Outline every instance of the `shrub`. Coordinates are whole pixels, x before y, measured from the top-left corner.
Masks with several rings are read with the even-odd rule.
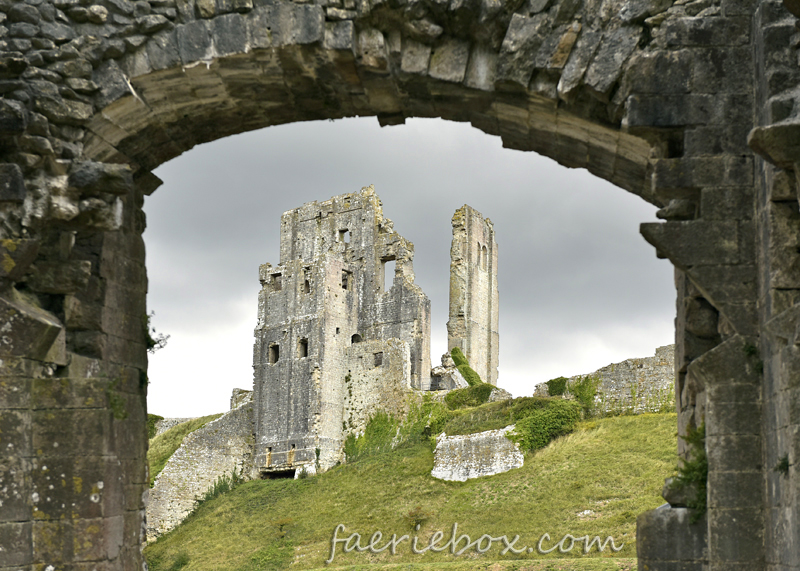
[[[572,394],[581,405],[583,409],[585,418],[589,418],[594,414],[595,408],[595,398],[600,381],[599,378],[587,375],[572,383],[567,386],[567,390]]]
[[[457,389],[449,392],[445,397],[445,401],[449,409],[454,410],[469,407],[478,406],[487,402],[494,386],[487,383],[481,383],[461,389]]]
[[[568,379],[564,376],[549,380],[545,383],[548,389],[548,396],[562,396],[566,391],[567,383]]]
[[[157,415],[151,414],[147,414],[147,423],[148,439],[153,439],[157,431],[156,425],[161,419],[162,421],[164,417]]]
[[[425,395],[422,405],[412,402],[405,420],[400,427],[397,439],[397,444],[413,444],[441,433],[446,423],[452,419],[456,414],[448,408],[446,404],[432,400],[429,395]]]
[[[433,514],[424,510],[421,506],[417,506],[402,515],[405,522],[412,530],[416,530],[417,526],[422,526],[425,522],[431,518]]]
[[[551,399],[546,407],[531,409],[528,415],[516,422],[515,429],[511,435],[511,439],[518,443],[523,451],[540,449],[544,447],[555,438],[570,433],[581,419],[581,405],[577,402],[560,399]]]
[[[692,509],[691,523],[695,523],[701,519],[707,508],[707,495],[708,461],[705,446],[705,426],[704,421],[697,429],[688,429],[686,436],[679,436],[691,447],[687,459],[682,461],[677,470],[677,474],[671,485],[675,488],[694,488],[694,499],[687,502],[687,507]]]

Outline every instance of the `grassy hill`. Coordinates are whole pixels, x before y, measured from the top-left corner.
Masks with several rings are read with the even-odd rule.
[[[673,473],[676,460],[676,414],[609,417],[580,424],[576,431],[526,455],[525,467],[499,475],[457,483],[430,478],[434,455],[427,441],[365,457],[312,478],[293,480],[261,480],[244,483],[232,491],[203,503],[183,524],[144,550],[151,570],[248,570],[340,568],[365,569],[421,569],[458,571],[463,569],[597,571],[635,569],[635,516],[664,503],[660,496],[663,479]],[[399,544],[395,553],[343,552],[344,543],[337,544],[334,560],[328,565],[334,528],[341,523],[346,529],[337,536],[343,540],[356,531],[361,535],[361,547],[369,544],[371,535],[379,530],[384,538],[375,544],[383,546],[393,534],[418,536],[420,549],[436,531],[444,532],[440,546],[448,541],[454,524],[474,541],[484,534],[521,538],[513,546],[534,548],[532,553],[500,555],[505,545],[497,541],[483,556],[473,548],[458,556],[446,552],[413,554],[408,540]],[[582,543],[567,553],[540,554],[534,549],[545,532],[552,538],[543,542],[543,548],[551,548],[566,535],[612,537],[620,551],[583,554]],[[419,532],[412,526],[421,521]]]
[[[222,414],[215,414],[207,416],[196,418],[172,427],[167,430],[163,433],[150,439],[147,455],[150,479],[150,486],[152,487],[155,480],[170,458],[180,446],[185,438],[190,433],[203,427],[210,422],[222,416]]]

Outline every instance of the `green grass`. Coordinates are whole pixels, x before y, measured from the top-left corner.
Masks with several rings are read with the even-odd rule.
[[[176,563],[186,570],[217,570],[284,569],[292,561],[292,569],[421,569],[458,571],[468,569],[582,571],[630,570],[635,568],[635,516],[663,503],[660,493],[664,478],[673,474],[676,460],[675,413],[605,418],[583,423],[572,434],[559,438],[545,448],[526,455],[525,467],[499,475],[462,482],[444,482],[430,477],[434,454],[426,441],[377,454],[335,468],[316,477],[297,480],[260,480],[244,483],[232,491],[202,504],[183,524],[145,549],[152,571],[171,569]],[[413,554],[407,540],[392,553],[344,553],[339,543],[333,563],[327,566],[334,528],[340,523],[346,527],[339,537],[359,532],[364,546],[376,530],[385,538],[411,532],[407,515],[418,507],[429,515],[418,533],[421,547],[437,529],[443,531],[446,542],[454,523],[474,540],[483,534],[521,536],[515,547],[534,546],[546,531],[553,538],[550,547],[566,534],[613,537],[617,545],[624,543],[622,551],[584,554],[577,547],[568,553],[500,555],[501,545],[480,556],[472,550],[460,556],[442,553]]]
[[[156,477],[164,467],[169,459],[180,446],[186,436],[190,433],[204,426],[208,423],[219,418],[223,414],[215,414],[191,420],[177,425],[171,428],[160,435],[150,440],[147,456],[150,478],[150,486],[152,487]]]
[[[147,414],[147,421],[148,439],[153,439],[157,431],[156,425],[159,421],[164,419],[164,417],[158,415],[152,414]]]

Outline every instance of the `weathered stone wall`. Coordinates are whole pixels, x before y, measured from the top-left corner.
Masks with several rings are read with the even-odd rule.
[[[186,418],[164,418],[155,424],[156,430],[154,437],[158,436],[162,434],[171,428],[178,425],[193,419],[194,418],[188,417]]]
[[[499,359],[499,296],[497,282],[497,269],[498,251],[493,224],[467,204],[454,213],[452,220],[453,234],[451,253],[448,333],[448,350],[457,347],[461,349],[472,367],[486,383],[496,384]]]
[[[147,542],[152,541],[171,530],[184,520],[194,508],[195,500],[201,497],[223,475],[231,476],[233,471],[245,477],[250,477],[254,435],[253,401],[244,401],[237,407],[199,429],[190,433],[171,457],[157,477],[149,492],[146,507],[146,528]]]
[[[388,3],[374,0],[298,3],[285,0],[99,0],[85,4],[64,0],[0,1],[0,310],[3,341],[0,350],[0,447],[4,452],[0,538],[9,546],[0,567],[103,562],[108,569],[141,568],[142,492],[144,488],[146,360],[143,201],[160,183],[149,171],[197,144],[252,129],[296,121],[375,115],[383,125],[402,123],[406,117],[436,117],[467,122],[502,139],[505,147],[541,153],[567,166],[580,167],[659,206],[662,222],[642,225],[642,235],[677,268],[676,389],[681,430],[705,419],[710,468],[706,550],[683,568],[798,570],[797,456],[800,415],[789,404],[797,400],[799,269],[796,242],[800,115],[795,27],[800,10],[795,0],[697,0],[679,3],[621,0]],[[62,487],[40,502],[44,464],[83,481],[105,482],[100,504],[90,489]],[[639,556],[654,567],[675,544],[640,543]],[[683,525],[679,517],[654,517],[648,537],[667,537],[668,525]]]
[[[453,481],[459,481],[502,473],[523,466],[524,457],[517,444],[507,438],[506,433],[515,429],[513,424],[502,429],[486,431],[473,434],[450,436],[443,434],[438,437],[434,455],[434,465],[431,474],[434,478]]]
[[[674,385],[675,381],[674,354],[674,344],[657,348],[653,357],[635,358],[612,364],[585,375],[576,375],[568,379],[569,385],[588,376],[600,380],[595,400],[598,412],[602,414],[611,414],[655,412],[663,409],[665,405],[671,409],[675,403]],[[536,385],[534,395],[547,396],[548,392],[546,383]]]
[[[348,347],[344,353],[349,367],[345,382],[345,390],[342,423],[348,427],[343,431],[343,435],[363,433],[369,419],[379,412],[385,412],[397,418],[404,418],[408,410],[411,385],[410,366],[410,350],[407,342],[397,339],[365,341]]]
[[[364,414],[345,413],[343,408],[354,387],[354,373],[360,386],[367,382],[366,355],[354,346],[367,341],[379,342],[368,347],[376,353],[384,346],[389,370],[384,389],[376,390],[373,396],[391,413],[406,406],[399,387],[428,389],[430,381],[430,301],[413,281],[413,245],[394,231],[392,221],[383,217],[380,201],[371,186],[355,193],[338,196],[324,202],[312,202],[283,214],[281,226],[281,265],[262,265],[254,358],[257,448],[254,455],[257,468],[266,472],[289,470],[312,464],[326,470],[341,460],[344,437],[343,422],[353,415],[354,426],[365,423]],[[407,346],[408,370],[398,361],[406,354],[400,345],[380,345],[392,339],[402,340]],[[396,260],[394,276],[385,275],[385,263]],[[378,403],[370,401],[364,412],[376,412]],[[366,391],[358,390],[360,400],[368,399]],[[350,387],[345,383],[350,374]]]

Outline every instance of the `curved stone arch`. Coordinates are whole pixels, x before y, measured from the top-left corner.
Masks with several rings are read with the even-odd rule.
[[[2,317],[0,405],[4,449],[13,450],[4,469],[0,537],[9,538],[11,565],[29,565],[50,556],[33,538],[49,537],[82,548],[61,550],[63,563],[107,559],[113,569],[140,565],[141,493],[144,489],[146,358],[143,196],[161,184],[149,171],[197,144],[244,131],[295,121],[375,114],[383,126],[400,123],[407,117],[436,117],[465,122],[502,139],[505,147],[544,154],[567,166],[583,168],[653,203],[666,223],[642,225],[642,234],[677,267],[676,384],[680,431],[707,421],[710,507],[706,522],[689,527],[680,508],[650,512],[639,519],[639,557],[648,565],[667,560],[693,566],[729,564],[754,570],[798,562],[781,554],[798,528],[797,505],[781,504],[782,490],[796,489],[797,475],[789,469],[786,484],[771,480],[771,466],[783,453],[792,467],[799,437],[797,411],[787,411],[799,367],[800,279],[793,232],[800,229],[795,180],[800,153],[790,142],[798,129],[795,50],[787,47],[795,19],[774,0],[751,7],[732,0],[674,6],[654,0],[552,0],[472,1],[320,0],[314,4],[273,0],[101,0],[87,6],[66,0],[20,3],[0,0],[0,235],[0,313]],[[53,469],[94,485],[41,494]],[[781,168],[772,168],[750,152],[745,137],[752,128],[751,145]],[[785,535],[769,535],[765,521],[780,521]],[[690,548],[675,556],[666,536]],[[752,487],[765,491],[761,499],[750,499]]]

